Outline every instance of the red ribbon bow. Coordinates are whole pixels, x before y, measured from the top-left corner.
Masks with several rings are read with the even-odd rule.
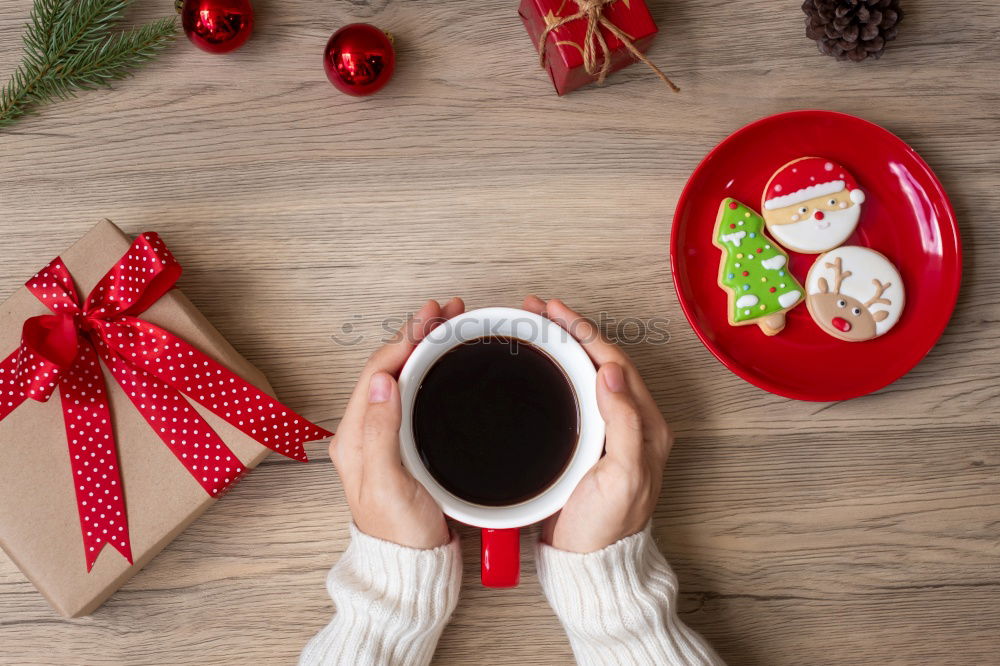
[[[106,543],[114,547],[132,564],[132,558],[124,498],[106,388],[98,359],[104,364],[146,421],[209,495],[219,496],[248,471],[205,420],[188,404],[185,395],[263,445],[296,460],[307,461],[303,444],[331,434],[310,423],[175,335],[137,317],[173,287],[182,269],[156,233],[146,233],[137,238],[123,258],[101,279],[82,305],[69,271],[58,257],[25,284],[32,293],[53,312],[24,321],[21,346],[0,363],[0,421],[28,398],[45,402],[59,386],[88,572]]]

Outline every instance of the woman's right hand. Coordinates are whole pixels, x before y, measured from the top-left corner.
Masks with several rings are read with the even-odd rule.
[[[661,490],[663,470],[673,439],[667,424],[634,365],[624,351],[603,337],[595,325],[556,299],[545,301],[530,295],[524,302],[525,309],[547,317],[565,329],[579,341],[598,368],[597,385],[598,406],[606,424],[606,453],[581,481],[562,510],[544,522],[542,539],[557,549],[582,553],[597,551],[644,529],[651,517]]]
[[[353,519],[358,529],[370,536],[411,548],[429,549],[448,543],[450,536],[443,514],[431,496],[402,465],[399,447],[401,412],[400,396],[396,378],[415,347],[434,327],[464,311],[464,304],[460,298],[454,298],[442,307],[435,301],[429,301],[409,319],[393,340],[372,354],[363,370],[329,448],[330,456],[340,476]]]

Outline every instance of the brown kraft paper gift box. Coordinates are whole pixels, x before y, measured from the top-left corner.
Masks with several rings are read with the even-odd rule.
[[[88,574],[58,390],[45,404],[28,399],[0,423],[0,546],[60,614],[71,618],[91,613],[214,502],[157,436],[102,364],[120,463],[134,565],[108,544]],[[182,293],[174,288],[152,305],[141,317],[179,336],[273,397],[273,391],[264,376],[235,350]],[[104,220],[61,255],[83,298],[129,248],[132,240],[110,221]],[[20,342],[22,323],[29,317],[49,313],[45,306],[23,286],[0,306],[0,358],[14,351]],[[196,403],[190,403],[249,469],[259,464],[270,451]],[[55,256],[39,257],[39,269]]]

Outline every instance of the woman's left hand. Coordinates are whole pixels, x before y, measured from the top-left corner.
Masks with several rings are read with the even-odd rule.
[[[637,369],[624,351],[603,337],[595,325],[557,299],[546,302],[532,295],[523,302],[525,309],[547,317],[561,326],[577,339],[597,367],[597,403],[606,425],[606,453],[583,478],[561,511],[543,522],[542,540],[560,550],[586,553],[597,551],[642,530],[650,520],[660,493],[664,466],[673,440],[671,432]]]

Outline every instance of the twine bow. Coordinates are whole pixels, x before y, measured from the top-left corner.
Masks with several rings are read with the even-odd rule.
[[[551,32],[560,27],[579,19],[586,19],[587,27],[583,47],[583,65],[586,72],[591,75],[597,75],[597,83],[603,83],[611,68],[610,50],[599,27],[603,27],[620,40],[632,55],[652,69],[666,85],[676,92],[680,92],[679,88],[652,62],[640,51],[635,46],[631,38],[604,15],[605,8],[619,0],[574,0],[578,8],[576,13],[563,17],[545,27],[539,38],[540,64],[544,69],[546,58],[546,40]],[[596,55],[598,45],[601,51],[601,56]]]

